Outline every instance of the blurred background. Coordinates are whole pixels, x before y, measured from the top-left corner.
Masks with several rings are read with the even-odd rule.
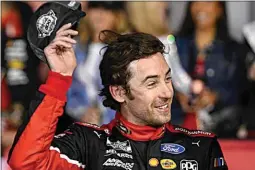
[[[56,133],[60,133],[70,124],[75,121],[87,122],[100,125],[107,123],[114,117],[114,111],[104,107],[98,94],[101,88],[101,84],[98,66],[102,56],[99,52],[104,45],[98,40],[98,34],[101,30],[108,29],[120,33],[137,32],[145,32],[157,36],[166,46],[170,51],[165,57],[172,70],[172,78],[175,94],[172,106],[172,118],[171,123],[191,129],[199,129],[212,132],[218,136],[230,170],[253,170],[255,165],[253,160],[255,156],[255,50],[255,2],[225,2],[221,1],[199,2],[172,1],[168,2],[102,1],[82,1],[82,8],[88,15],[80,21],[78,28],[80,34],[76,38],[78,43],[74,46],[78,65],[74,73],[72,85],[68,92],[68,98],[64,114],[60,119]],[[33,54],[26,40],[26,33],[31,15],[44,1],[1,1],[1,148],[2,170],[10,169],[6,163],[7,155],[17,129],[27,111],[29,103],[38,87],[45,82],[48,72],[48,67]]]

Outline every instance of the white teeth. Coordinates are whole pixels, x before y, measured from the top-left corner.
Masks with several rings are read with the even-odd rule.
[[[202,22],[207,20],[208,16],[205,12],[199,12],[196,17],[198,21]]]
[[[160,109],[164,109],[168,107],[167,103],[166,105],[159,107]]]

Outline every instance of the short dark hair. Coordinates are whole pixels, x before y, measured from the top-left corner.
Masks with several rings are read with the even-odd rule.
[[[146,33],[142,33],[138,32],[125,34],[122,35],[108,30],[104,30],[99,33],[99,38],[105,45],[106,50],[105,51],[99,67],[103,87],[99,95],[104,97],[103,101],[103,105],[120,112],[120,103],[114,100],[109,90],[109,85],[118,85],[122,86],[125,90],[127,95],[129,95],[130,91],[128,83],[132,75],[128,67],[132,61],[148,57],[159,52],[163,55],[165,46],[158,38],[152,35]]]

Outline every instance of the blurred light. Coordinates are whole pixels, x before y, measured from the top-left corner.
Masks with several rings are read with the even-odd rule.
[[[170,43],[174,43],[175,41],[175,37],[174,36],[170,34],[170,35],[167,36],[167,41]]]

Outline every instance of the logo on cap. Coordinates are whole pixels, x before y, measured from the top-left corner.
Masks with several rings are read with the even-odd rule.
[[[50,36],[54,29],[56,24],[57,18],[53,10],[50,10],[48,13],[44,14],[37,19],[36,26],[39,33],[38,36],[39,38],[43,38],[47,36]]]
[[[68,4],[69,7],[73,7],[76,3],[75,1],[70,1]]]

